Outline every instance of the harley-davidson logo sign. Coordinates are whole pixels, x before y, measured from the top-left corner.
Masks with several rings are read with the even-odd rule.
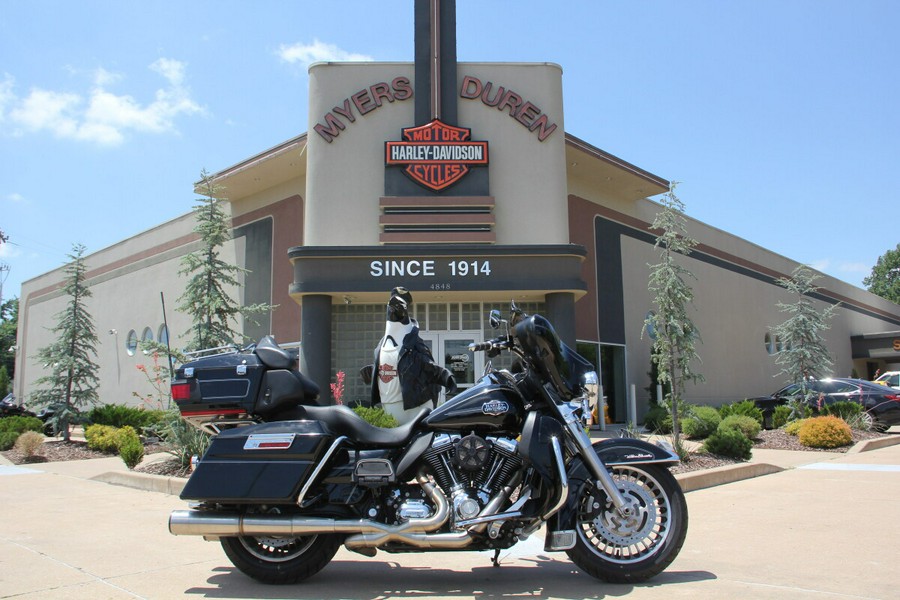
[[[404,128],[402,134],[405,141],[390,141],[385,143],[386,166],[405,166],[405,173],[419,184],[435,191],[441,191],[463,178],[468,173],[470,166],[486,166],[488,162],[488,142],[470,141],[471,129],[452,126],[435,119],[428,124],[416,127]]]

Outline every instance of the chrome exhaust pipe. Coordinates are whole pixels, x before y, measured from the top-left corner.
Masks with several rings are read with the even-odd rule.
[[[471,542],[467,534],[427,534],[445,524],[450,514],[449,502],[441,490],[424,475],[420,474],[417,479],[427,496],[434,502],[436,509],[434,515],[425,519],[412,519],[405,523],[394,526],[367,520],[340,520],[287,515],[242,515],[234,513],[215,513],[199,510],[180,510],[171,512],[169,520],[169,531],[174,535],[196,535],[211,538],[245,536],[253,537],[274,536],[292,537],[305,535],[338,533],[351,535],[344,544],[350,549],[373,548],[390,541],[397,541],[420,547],[446,548],[450,549],[463,547]]]

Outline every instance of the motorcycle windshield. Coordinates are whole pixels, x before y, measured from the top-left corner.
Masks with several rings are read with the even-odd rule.
[[[531,315],[515,326],[515,334],[524,351],[532,358],[532,362],[539,368],[544,376],[551,381],[563,397],[569,399],[580,394],[584,374],[594,370],[594,366],[561,341],[550,321],[539,315]]]

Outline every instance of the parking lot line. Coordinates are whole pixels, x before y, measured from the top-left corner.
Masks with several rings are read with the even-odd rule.
[[[827,471],[845,471],[868,472],[900,472],[900,465],[864,464],[850,464],[826,462],[824,463],[815,463],[798,467],[798,469],[818,470]]]

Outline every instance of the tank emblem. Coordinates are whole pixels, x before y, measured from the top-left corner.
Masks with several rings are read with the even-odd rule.
[[[484,403],[482,407],[482,412],[487,415],[498,415],[503,414],[509,411],[509,403],[502,401],[495,401],[497,400]]]

